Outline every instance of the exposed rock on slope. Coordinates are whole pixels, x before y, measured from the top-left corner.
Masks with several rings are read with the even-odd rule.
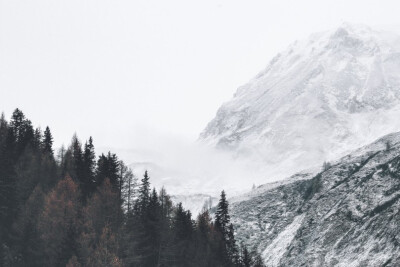
[[[237,231],[238,238],[248,244],[257,248],[262,254],[268,266],[400,266],[400,132],[386,136],[373,143],[354,152],[333,163],[330,168],[312,177],[303,174],[280,186],[267,187],[232,203],[231,212]]]

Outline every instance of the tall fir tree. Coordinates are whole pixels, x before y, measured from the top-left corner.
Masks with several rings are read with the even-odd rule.
[[[99,156],[99,158],[97,162],[96,179],[96,186],[98,186],[107,178],[109,179],[112,185],[115,190],[119,190],[119,162],[118,157],[114,154],[110,152],[106,155],[103,154]]]
[[[144,225],[147,238],[147,242],[146,246],[148,247],[148,251],[145,253],[146,257],[144,264],[146,266],[157,266],[160,258],[160,253],[161,253],[160,249],[161,239],[160,241],[161,233],[161,209],[157,193],[155,189],[153,189],[150,195],[147,211],[145,215]]]
[[[16,152],[15,156],[16,156],[15,160],[21,155],[27,145],[30,144],[33,139],[34,135],[34,132],[31,121],[27,119],[26,118],[22,111],[18,109],[17,109],[13,112],[12,117],[10,123],[10,130],[11,130],[16,143]]]
[[[226,195],[224,189],[221,193],[221,197],[217,206],[217,210],[215,216],[215,225],[217,229],[218,230],[219,230],[225,240],[227,240],[228,234],[228,229],[230,221],[230,217],[228,209],[229,205],[227,200],[226,199]]]
[[[132,211],[128,215],[126,226],[126,230],[127,234],[125,238],[126,248],[124,253],[125,255],[126,263],[130,266],[149,266],[147,264],[149,260],[149,255],[151,255],[151,248],[148,234],[149,224],[148,226],[149,221],[148,214],[149,216],[150,193],[150,183],[147,171],[146,170],[139,187],[138,194]]]
[[[173,255],[173,235],[171,232],[171,220],[173,212],[173,204],[170,197],[167,193],[164,187],[161,188],[159,195],[160,218],[159,225],[159,231],[160,235],[159,239],[160,241],[158,252],[158,266],[166,266],[170,265]]]
[[[11,186],[11,180],[9,176],[8,170],[9,166],[8,165],[10,156],[7,152],[6,146],[7,138],[9,134],[8,123],[5,117],[3,112],[0,117],[0,218],[2,218],[0,221],[0,265],[2,265],[2,260],[6,258],[7,238],[9,227],[12,221],[6,218],[9,214],[10,202],[10,195],[9,195],[12,190]]]
[[[4,141],[5,140],[6,132],[7,134],[8,123],[5,117],[4,112],[2,112],[0,116],[0,141]]]
[[[192,260],[193,254],[193,246],[190,245],[193,243],[194,231],[194,227],[190,212],[183,209],[182,203],[179,202],[174,215],[172,229],[174,235],[174,239],[175,261],[176,266],[189,266]]]
[[[50,128],[47,126],[44,132],[43,140],[42,142],[43,152],[46,153],[53,155],[54,151],[53,150],[53,137],[51,133]]]
[[[42,146],[42,138],[43,138],[41,129],[40,128],[36,128],[34,132],[34,136],[32,141],[32,145],[35,151],[40,151],[40,150]]]
[[[25,116],[22,111],[17,108],[18,109],[15,109],[12,115],[10,122],[10,130],[11,128],[13,132],[16,140],[17,142],[21,142],[25,134],[26,120]]]
[[[93,140],[91,136],[88,141],[85,143],[84,148],[83,157],[83,161],[82,188],[82,193],[85,200],[94,190],[95,188],[95,170],[96,166],[95,157],[95,153],[94,149]]]
[[[73,162],[74,173],[75,177],[71,177],[74,179],[79,182],[80,187],[83,183],[83,155],[81,142],[79,140],[76,134],[75,133],[72,139],[71,146],[71,147]]]
[[[239,252],[236,243],[234,229],[233,224],[231,223],[228,228],[227,245],[227,249],[229,257],[235,265],[239,265]]]
[[[141,184],[138,191],[138,199],[137,203],[139,211],[139,213],[143,213],[146,209],[149,202],[150,196],[150,184],[149,180],[150,178],[148,175],[147,169],[141,181]]]

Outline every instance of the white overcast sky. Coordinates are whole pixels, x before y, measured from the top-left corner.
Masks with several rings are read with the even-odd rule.
[[[120,147],[133,147],[139,142],[152,143],[152,139],[164,134],[194,141],[221,104],[231,98],[237,87],[248,81],[267,65],[271,57],[295,40],[306,37],[311,33],[339,26],[342,22],[359,23],[381,27],[389,27],[396,31],[400,24],[400,1],[339,1],[298,1],[235,1],[231,0],[173,1],[158,1],[48,0],[28,1],[0,0],[0,110],[10,117],[12,110],[19,106],[36,126],[51,126],[57,145],[63,143],[67,144],[75,131],[83,140],[93,135],[97,146]]]

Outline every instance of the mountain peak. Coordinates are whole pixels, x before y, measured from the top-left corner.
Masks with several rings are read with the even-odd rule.
[[[326,33],[329,35],[329,42],[337,45],[341,45],[346,48],[375,47],[380,45],[381,38],[379,32],[373,30],[369,27],[365,25],[357,24],[343,23],[343,24],[331,31]]]
[[[344,22],[338,26],[336,30],[337,31],[341,30],[342,29],[346,30],[348,32],[371,32],[373,31],[372,28],[367,25],[363,24],[353,23],[348,22]]]
[[[201,134],[201,139],[215,146],[233,151],[239,155],[255,155],[264,165],[284,163],[286,170],[290,166],[301,169],[322,163],[324,159],[332,159],[388,133],[400,130],[400,123],[397,119],[400,115],[400,38],[373,30],[367,26],[345,23],[335,29],[314,35],[305,40],[296,42],[277,55],[264,70],[246,84],[240,87],[232,100],[221,106],[215,117]]]
[[[332,36],[332,38],[340,38],[347,37],[349,34],[348,30],[345,30],[347,29],[343,27],[339,27]]]

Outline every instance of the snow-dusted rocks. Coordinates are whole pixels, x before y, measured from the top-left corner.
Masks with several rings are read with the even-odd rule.
[[[332,163],[331,168],[312,176],[304,174],[292,176],[287,182],[282,181],[281,185],[263,186],[242,198],[238,197],[232,200],[230,212],[237,231],[238,239],[255,248],[262,254],[268,266],[400,266],[400,132],[385,136],[372,144],[359,149]]]

